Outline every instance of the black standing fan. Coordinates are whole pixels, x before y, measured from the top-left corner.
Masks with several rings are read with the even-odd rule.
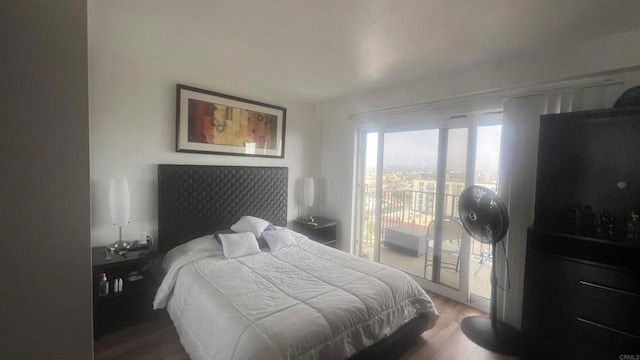
[[[506,207],[497,194],[488,188],[474,185],[464,190],[460,195],[458,208],[461,221],[466,231],[475,239],[485,244],[491,244],[492,260],[496,260],[496,246],[505,236],[509,226],[509,219]],[[510,325],[498,320],[496,311],[497,281],[495,266],[491,267],[491,281],[490,318],[482,316],[473,316],[464,318],[461,323],[462,331],[470,340],[484,348],[499,353],[511,355],[518,355],[520,346],[519,331]]]

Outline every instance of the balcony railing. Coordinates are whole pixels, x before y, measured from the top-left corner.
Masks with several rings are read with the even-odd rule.
[[[434,219],[436,194],[435,192],[430,192],[411,190],[394,190],[382,192],[382,203],[380,225],[381,244],[384,243],[385,228],[405,225],[419,228],[423,228],[426,233],[429,223]],[[376,203],[375,192],[367,192],[363,194],[363,208],[361,239],[363,247],[369,247],[374,245],[375,237],[375,213]],[[445,219],[459,220],[458,211],[458,203],[459,195],[455,194],[445,194],[444,211],[444,215]]]
[[[379,255],[385,255],[379,259],[386,264],[415,275],[422,276],[426,279],[457,288],[459,279],[456,275],[449,272],[439,272],[436,277],[436,269],[448,269],[440,266],[445,262],[441,256],[437,266],[433,257],[434,251],[428,251],[422,263],[414,261],[416,256],[396,252],[393,247],[384,247],[385,241],[386,229],[391,227],[406,226],[414,227],[423,230],[425,235],[429,231],[428,225],[434,218],[435,213],[436,193],[432,192],[409,190],[397,190],[393,191],[384,191],[381,198],[380,239]],[[375,234],[376,230],[376,202],[375,191],[362,193],[362,220],[361,237],[359,247],[359,256],[373,260],[376,252]],[[489,247],[474,239],[471,243],[471,255],[469,269],[472,275],[471,285],[471,291],[484,297],[489,297],[490,290],[487,286],[491,266],[483,266],[485,262],[491,262]],[[458,208],[459,194],[445,194],[444,207],[444,218],[459,221]],[[455,260],[448,259],[454,264]],[[458,269],[457,263],[454,269]]]

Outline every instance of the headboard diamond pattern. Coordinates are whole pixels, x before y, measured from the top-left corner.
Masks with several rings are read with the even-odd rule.
[[[279,226],[287,226],[288,167],[201,166],[197,165],[170,165],[160,164],[158,168],[158,213],[159,229],[158,244],[160,252],[164,253],[176,246],[195,238],[221,230],[227,229],[243,215],[249,215],[259,217]]]

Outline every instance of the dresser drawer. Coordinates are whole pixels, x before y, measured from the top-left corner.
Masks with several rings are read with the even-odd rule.
[[[586,318],[577,317],[573,320],[572,329],[573,327],[572,335],[591,343],[596,344],[604,348],[609,349],[620,354],[635,354],[640,353],[640,337],[622,330],[618,327],[610,326],[606,324]]]
[[[579,289],[573,298],[576,305],[576,316],[580,318],[585,319],[623,331],[639,337],[637,341],[640,341],[640,295],[632,292],[586,280],[579,280]]]
[[[557,293],[561,295],[574,295],[612,304],[626,303],[631,304],[640,304],[640,274],[633,272],[612,269],[595,265],[591,265],[542,254],[534,254],[533,260],[534,264],[527,267],[527,271],[532,270],[528,280],[535,281],[539,291],[547,293]]]
[[[544,286],[545,290],[539,292],[538,311],[545,312],[545,317],[555,317],[559,320],[566,321],[567,319],[582,318],[636,335],[640,336],[640,276],[634,273],[613,270],[606,268],[562,259],[551,256],[539,255],[536,259],[536,266],[532,270],[537,272],[537,281]]]
[[[574,275],[572,287],[577,290],[581,297],[583,297],[615,305],[622,303],[640,305],[640,274],[630,272],[613,270],[608,268],[577,263],[571,263]]]
[[[525,294],[523,306],[523,334],[527,348],[532,353],[564,358],[599,359],[621,354],[640,354],[640,275],[632,271],[618,271],[606,266],[599,266],[533,251],[528,254],[526,271]],[[539,345],[544,345],[546,349],[541,349]]]
[[[564,328],[562,326],[557,328],[549,327],[532,341],[528,342],[522,355],[522,360],[560,359],[575,360],[589,360],[618,359],[620,352],[611,348],[588,340],[588,337],[582,337],[577,334],[569,332],[566,328],[572,325],[566,322]]]

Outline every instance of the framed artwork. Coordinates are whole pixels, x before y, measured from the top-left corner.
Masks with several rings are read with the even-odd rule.
[[[285,108],[178,84],[177,89],[176,152],[208,153],[216,154],[284,158],[286,115]]]

